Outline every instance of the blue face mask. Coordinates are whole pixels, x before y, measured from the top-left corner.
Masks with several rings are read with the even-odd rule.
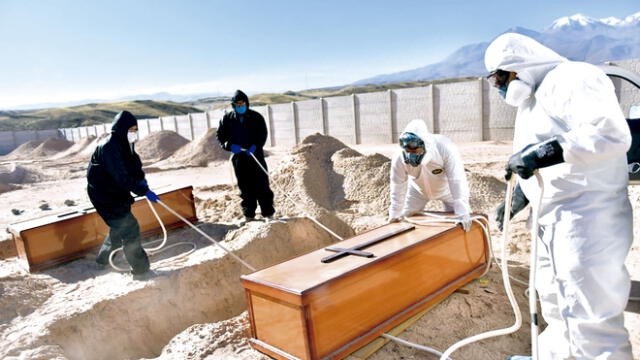
[[[507,88],[508,90],[508,85],[505,84],[497,88],[499,94],[503,99],[506,98]]]
[[[247,109],[247,106],[245,105],[241,106],[237,106],[234,108],[236,112],[236,113],[241,115],[245,113]]]

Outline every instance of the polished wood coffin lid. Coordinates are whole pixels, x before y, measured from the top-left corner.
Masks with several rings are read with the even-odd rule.
[[[488,243],[481,226],[474,223],[469,232],[464,232],[459,225],[448,223],[433,223],[426,225],[416,225],[394,222],[337,243],[330,247],[348,249],[390,233],[396,235],[359,250],[376,254],[372,257],[348,255],[329,263],[323,263],[322,259],[334,253],[323,248],[259,271],[241,277],[249,306],[252,337],[249,342],[256,349],[278,359],[326,360],[344,357],[420,311],[433,306],[464,284],[481,275],[488,265]],[[430,217],[418,216],[415,220],[434,220]]]

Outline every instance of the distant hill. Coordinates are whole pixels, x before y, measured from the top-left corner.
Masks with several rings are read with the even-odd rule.
[[[363,85],[361,86],[351,85],[335,86],[331,87],[298,91],[288,91],[281,94],[268,93],[260,94],[256,94],[249,96],[250,106],[260,106],[270,104],[275,104],[314,99],[338,96],[385,91],[391,89],[397,89],[426,86],[432,84],[459,82],[476,78],[474,77],[461,77],[459,78],[453,78],[419,81],[408,81],[392,83]],[[206,98],[184,103],[203,110],[210,110],[224,108],[226,107],[230,109],[230,97],[217,97],[213,98]]]
[[[606,61],[626,60],[640,57],[640,11],[621,20],[613,17],[602,19],[597,19],[578,14],[557,19],[548,27],[540,32],[520,27],[515,27],[505,31],[518,33],[531,37],[571,60],[588,62],[594,64],[600,64]],[[467,76],[481,76],[487,73],[484,63],[484,54],[490,42],[482,42],[464,46],[452,53],[443,61],[414,69],[388,74],[379,75],[354,82],[353,85],[377,84]]]
[[[127,110],[134,114],[138,119],[151,118],[156,118],[160,116],[177,115],[200,112],[202,111],[192,106],[166,101],[139,100],[137,101],[129,101],[82,105],[78,106],[33,110],[7,111],[0,111],[0,131],[13,130],[37,130],[78,127],[112,122],[115,115],[122,110]]]
[[[138,119],[155,118],[162,116],[179,115],[223,108],[229,108],[230,97],[219,96],[200,99],[196,101],[188,101],[184,103],[177,103],[166,101],[142,100],[80,105],[79,106],[32,110],[0,111],[0,131],[15,130],[40,130],[62,128],[69,128],[107,123],[111,123],[115,115],[122,110],[127,110],[133,113]],[[249,97],[251,106],[257,106],[284,103],[328,97],[384,91],[391,89],[396,89],[425,86],[432,84],[466,81],[473,77],[454,78],[423,81],[409,81],[393,83],[357,86],[351,85],[312,89],[295,92],[289,91],[279,94],[272,93],[254,94]]]

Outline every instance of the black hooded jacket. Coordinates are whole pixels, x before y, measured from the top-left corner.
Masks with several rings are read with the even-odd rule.
[[[259,158],[263,158],[263,148],[266,142],[268,134],[265,120],[261,114],[249,108],[249,100],[246,94],[237,89],[232,99],[234,103],[238,100],[244,100],[247,105],[247,110],[243,115],[239,115],[234,111],[226,113],[220,122],[217,131],[217,138],[220,143],[221,147],[227,151],[231,151],[231,144],[235,144],[240,146],[245,149],[249,149],[252,144],[256,146],[255,156]]]
[[[91,201],[100,215],[104,218],[116,219],[126,215],[130,210],[130,206],[134,201],[130,191],[138,195],[143,195],[149,190],[148,186],[140,183],[145,177],[142,167],[142,163],[139,157],[135,152],[133,145],[128,143],[127,136],[129,128],[137,124],[137,120],[129,111],[123,111],[115,116],[110,136],[95,149],[90,161],[87,174],[88,182],[88,193]]]

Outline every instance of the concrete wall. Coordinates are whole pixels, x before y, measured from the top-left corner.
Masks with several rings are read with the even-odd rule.
[[[0,131],[0,155],[4,155],[9,153],[22,144],[34,140],[45,140],[50,137],[66,138],[64,131],[56,129],[51,130],[34,130],[12,131]],[[85,129],[83,137],[86,137],[86,131]],[[71,131],[68,131],[70,136]]]
[[[346,96],[315,99],[282,104],[251,107],[264,116],[270,135],[266,145],[289,147],[300,143],[306,136],[316,133],[330,135],[348,144],[370,144],[395,142],[407,123],[414,119],[423,119],[432,132],[444,134],[458,142],[512,139],[516,109],[505,104],[496,92],[480,77],[469,81]],[[218,110],[205,113],[163,117],[162,122],[158,119],[143,120],[139,126],[141,138],[151,132],[163,129],[174,130],[189,140],[204,133],[207,128],[216,127],[225,112]],[[618,80],[613,80],[625,116],[632,104],[640,104],[640,90]],[[76,141],[87,134],[87,128],[60,129],[67,139]],[[640,59],[614,63],[640,74]],[[5,137],[0,137],[0,142],[10,141]],[[101,129],[92,129],[95,133]]]

